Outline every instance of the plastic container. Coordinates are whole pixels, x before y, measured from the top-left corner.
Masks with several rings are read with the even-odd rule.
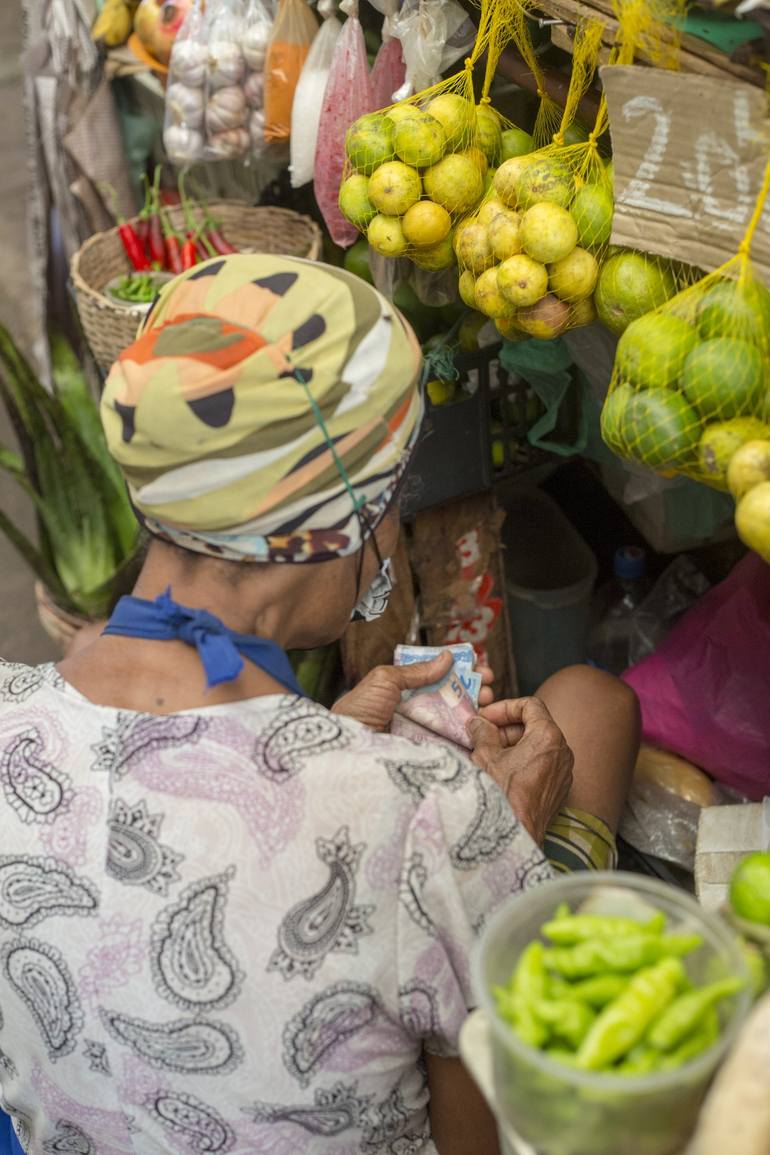
[[[614,578],[599,592],[594,605],[594,624],[590,632],[588,647],[588,655],[591,662],[600,668],[617,675],[622,674],[631,664],[631,653],[632,643],[636,635],[636,617],[639,607],[650,589],[646,574],[646,556],[644,550],[636,546],[626,546],[617,550],[614,559]]]
[[[532,694],[547,677],[563,667],[584,661],[590,616],[591,596],[597,573],[596,559],[584,540],[552,499],[542,491],[532,487],[519,487],[508,491],[501,501],[507,515],[502,531],[508,611],[520,690],[522,694]]]
[[[735,1037],[751,1003],[748,974],[738,942],[724,922],[703,910],[688,893],[639,875],[606,872],[591,872],[547,882],[505,905],[487,925],[473,961],[474,993],[490,1028],[493,1074],[493,1106],[501,1133],[510,1150],[517,1151],[517,1136],[533,1146],[538,1155],[680,1155],[693,1131],[702,1100],[715,1069]],[[497,1014],[491,992],[492,985],[507,982],[526,944],[540,937],[539,930],[560,902],[568,902],[574,911],[589,900],[594,911],[649,918],[651,906],[667,914],[669,930],[700,933],[704,944],[684,960],[690,977],[699,984],[734,975],[746,978],[746,989],[719,1005],[723,1029],[718,1043],[685,1066],[670,1072],[631,1077],[576,1071],[525,1045]]]

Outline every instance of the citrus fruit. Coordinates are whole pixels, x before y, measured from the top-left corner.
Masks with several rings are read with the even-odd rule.
[[[532,136],[524,130],[517,127],[513,127],[502,132],[501,147],[501,161],[527,154],[534,150],[534,142]]]
[[[592,295],[581,300],[572,303],[570,319],[570,326],[575,327],[589,325],[595,322],[598,318],[594,301]]]
[[[547,264],[560,261],[571,253],[577,243],[577,229],[573,219],[567,210],[554,203],[543,201],[534,205],[525,212],[522,218],[520,228],[520,240],[522,249],[535,260]]]
[[[630,250],[624,250],[609,257],[602,266],[596,288],[595,299],[598,315],[603,324],[616,333],[622,333],[631,321],[655,309],[675,295],[676,283],[672,272],[666,263]]]
[[[346,270],[373,284],[369,261],[369,246],[367,240],[361,236],[346,252],[344,259],[344,266]]]
[[[571,145],[587,142],[589,134],[588,129],[578,121],[574,121],[571,125],[568,126],[564,132],[564,144]]]
[[[735,499],[739,500],[752,488],[764,481],[770,481],[770,429],[760,439],[748,441],[740,446],[730,459],[727,472],[728,488]]]
[[[524,333],[517,325],[515,316],[510,318],[504,317],[496,318],[495,325],[500,335],[507,340],[512,341],[520,341],[528,339],[528,334]]]
[[[450,154],[445,156],[436,164],[426,170],[424,174],[425,192],[435,202],[441,205],[451,214],[464,213],[470,211],[482,197],[484,186],[483,177],[478,166],[471,157],[461,154]]]
[[[695,330],[684,321],[679,318],[664,314],[650,313],[631,322],[619,339],[615,362],[616,372],[620,379],[642,387],[666,387],[676,385],[683,370],[685,359],[696,343],[697,337]]]
[[[501,294],[498,284],[497,268],[493,267],[485,271],[477,278],[475,288],[476,308],[485,314],[495,319],[502,317],[511,317],[515,310],[513,305]]]
[[[613,213],[613,199],[609,189],[598,183],[583,185],[576,193],[570,208],[571,213],[576,223],[578,231],[578,244],[585,248],[599,247],[607,243],[611,233]]]
[[[675,468],[691,458],[697,450],[701,432],[701,423],[696,412],[681,395],[666,389],[654,387],[633,392],[622,411],[617,432],[629,455],[653,469],[664,470]]]
[[[403,120],[408,118],[420,111],[414,103],[404,102],[395,105],[385,113],[385,117],[391,124],[393,128]]]
[[[476,142],[491,164],[496,164],[499,160],[502,144],[502,134],[498,114],[488,105],[478,105],[476,111]]]
[[[408,165],[418,168],[423,168],[437,163],[444,154],[447,144],[445,131],[440,122],[428,114],[415,110],[412,116],[401,119],[395,126],[393,134],[393,147],[398,158]]]
[[[502,261],[518,253],[521,249],[520,231],[521,217],[513,210],[502,208],[488,227],[487,234],[492,251],[497,260]]]
[[[735,869],[730,880],[730,903],[735,913],[741,918],[764,925],[770,925],[770,853],[762,852],[755,852],[744,858]]]
[[[342,213],[358,230],[364,230],[370,221],[376,214],[377,210],[370,200],[368,194],[368,187],[369,179],[361,173],[354,173],[341,184],[339,192],[339,206]]]
[[[470,271],[466,270],[461,273],[459,280],[459,292],[462,300],[470,309],[476,309],[475,283],[475,279],[473,275]]]
[[[602,438],[609,447],[622,455],[627,455],[628,449],[623,436],[624,421],[625,413],[634,396],[634,390],[628,383],[620,383],[608,394],[602,409],[600,423]]]
[[[520,309],[516,314],[516,323],[519,328],[531,336],[544,340],[552,339],[558,336],[567,326],[570,316],[570,306],[549,293],[531,306]]]
[[[481,205],[478,212],[477,220],[485,226],[489,226],[498,214],[507,207],[495,196],[492,196]]]
[[[729,338],[713,338],[702,342],[690,352],[684,365],[681,382],[685,394],[704,419],[727,419],[755,409],[760,403],[764,390],[764,365],[759,348],[744,340]]]
[[[410,254],[413,262],[422,268],[435,271],[451,267],[455,264],[455,256],[453,243],[454,238],[451,231],[440,241],[432,245],[416,247]]]
[[[367,238],[373,249],[382,255],[390,257],[401,256],[406,252],[407,242],[404,236],[400,218],[381,214],[377,214],[370,223],[367,230]]]
[[[598,275],[599,267],[595,257],[585,249],[577,247],[565,257],[549,266],[549,286],[551,291],[562,300],[574,302],[590,297],[593,292]]]
[[[470,352],[477,351],[480,346],[480,335],[485,328],[491,324],[488,317],[479,311],[473,311],[466,314],[458,331],[458,344],[461,352]]]
[[[393,157],[393,124],[385,117],[376,113],[362,116],[347,129],[345,141],[347,154],[351,164],[359,173],[370,174],[379,166]]]
[[[431,402],[434,406],[438,406],[450,403],[455,397],[456,386],[454,381],[450,381],[438,379],[434,379],[427,382],[425,387],[428,396]]]
[[[392,161],[379,166],[369,179],[368,190],[369,199],[379,212],[388,216],[401,216],[421,197],[422,185],[418,171],[400,161]]]
[[[535,160],[525,166],[521,172],[516,185],[516,196],[519,206],[526,209],[539,202],[549,202],[566,209],[574,194],[574,181],[569,169],[558,159],[545,158],[540,160]]]
[[[498,287],[503,296],[513,305],[518,308],[532,305],[546,294],[548,287],[548,274],[544,265],[535,261],[525,254],[521,253],[509,258],[500,265],[498,271]]]
[[[705,478],[712,484],[724,489],[728,489],[728,468],[734,455],[747,443],[756,444],[752,439],[770,438],[770,428],[757,418],[751,417],[738,417],[727,421],[710,424],[701,437],[699,456],[701,470]],[[762,480],[770,479],[770,470],[767,475],[757,479]]]
[[[525,169],[534,162],[531,155],[522,155],[504,161],[497,169],[493,181],[493,186],[497,195],[504,205],[513,208],[517,207],[517,190],[518,182]]]
[[[770,562],[770,481],[764,481],[750,489],[739,501],[736,509],[735,524],[739,537],[748,548],[753,550],[766,561]]]
[[[755,341],[767,349],[770,330],[770,293],[758,282],[740,285],[736,282],[724,280],[715,284],[704,295],[697,306],[697,323],[702,336],[707,339],[718,337],[734,337]]]
[[[455,238],[455,250],[459,264],[465,269],[469,270],[474,274],[479,274],[496,262],[494,257],[485,226],[477,220],[469,222],[458,228]]]
[[[445,131],[447,151],[454,151],[464,143],[470,144],[475,137],[475,109],[472,103],[457,93],[445,93],[437,96],[426,106],[426,112],[440,122]]]
[[[405,238],[410,244],[418,246],[438,244],[449,233],[451,226],[451,218],[445,209],[429,200],[419,200],[409,208],[403,217],[402,226]]]

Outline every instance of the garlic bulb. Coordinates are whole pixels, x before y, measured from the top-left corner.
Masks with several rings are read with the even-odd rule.
[[[248,29],[241,41],[241,48],[248,67],[256,71],[261,71],[264,67],[270,32],[269,26],[262,22],[258,22]]]
[[[201,88],[190,87],[180,82],[175,82],[167,87],[166,98],[166,106],[169,119],[173,124],[185,124],[192,128],[198,128],[203,124],[204,108],[204,94]]]
[[[213,92],[206,107],[206,122],[208,133],[215,134],[224,132],[241,127],[245,123],[247,116],[247,107],[243,90],[237,86],[228,86]]]
[[[248,151],[250,143],[249,133],[243,128],[236,128],[224,132],[218,133],[209,137],[209,148],[211,155],[221,159],[236,159]]]
[[[252,148],[256,150],[261,150],[265,144],[264,136],[265,122],[265,116],[263,110],[259,109],[252,112],[249,121],[249,131],[251,139]]]
[[[181,164],[192,163],[200,158],[204,144],[203,136],[200,132],[186,125],[169,125],[164,132],[164,144],[169,157],[173,162]]]
[[[208,65],[208,47],[192,40],[176,41],[171,54],[170,72],[174,79],[192,87],[201,87],[205,82]]]
[[[262,74],[254,72],[249,75],[243,87],[244,94],[247,102],[252,108],[261,108],[264,102],[264,79]]]
[[[209,48],[208,69],[208,77],[210,85],[215,88],[238,84],[242,79],[245,69],[244,59],[238,43],[231,41],[219,41],[211,44]]]

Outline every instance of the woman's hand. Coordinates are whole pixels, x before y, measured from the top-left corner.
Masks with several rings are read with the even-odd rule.
[[[505,793],[512,808],[538,845],[542,846],[548,826],[566,799],[572,784],[573,754],[544,704],[537,697],[500,701],[486,707],[468,724],[468,732],[474,746],[473,761],[493,778]]]
[[[428,662],[404,666],[381,666],[374,669],[352,690],[341,698],[332,708],[332,712],[348,716],[376,731],[388,731],[403,691],[424,688],[438,681],[447,674],[453,662],[449,651]],[[490,687],[493,680],[493,672],[485,667],[479,667],[483,685],[480,694],[480,704],[489,705],[493,696]]]

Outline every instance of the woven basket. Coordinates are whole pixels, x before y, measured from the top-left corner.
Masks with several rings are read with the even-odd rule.
[[[72,258],[71,273],[80,319],[89,345],[100,370],[106,373],[121,351],[134,341],[143,313],[118,304],[103,294],[104,287],[113,277],[131,271],[117,228],[90,237]],[[274,253],[317,260],[321,253],[321,233],[317,224],[307,217],[288,209],[276,207],[251,207],[238,202],[223,201],[210,204],[210,208],[228,241],[242,252]],[[174,226],[182,230],[185,224],[181,208],[173,207],[168,212]]]
[[[67,651],[73,640],[80,630],[91,624],[87,618],[63,609],[55,602],[46,588],[41,582],[35,582],[34,589],[38,618],[43,629],[50,638],[55,641],[63,654]]]

